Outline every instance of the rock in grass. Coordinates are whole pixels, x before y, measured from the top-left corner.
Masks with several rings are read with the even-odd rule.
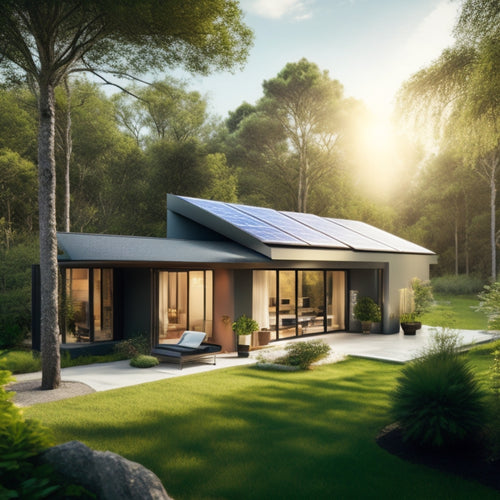
[[[151,471],[138,463],[130,461],[119,455],[108,451],[104,452],[95,451],[78,441],[71,441],[48,449],[40,455],[40,460],[51,465],[58,473],[73,483],[81,485],[94,494],[101,500],[130,500],[134,499],[155,500],[172,500],[167,493],[158,477]]]

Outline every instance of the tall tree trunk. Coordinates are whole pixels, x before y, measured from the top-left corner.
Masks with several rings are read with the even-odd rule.
[[[64,84],[67,101],[65,136],[65,188],[64,211],[64,229],[66,232],[70,232],[70,162],[72,151],[71,122],[71,92],[68,81],[67,75],[64,80]]]
[[[458,210],[455,217],[455,219],[454,238],[455,242],[455,275],[458,276],[459,272],[459,261],[458,240]]]
[[[42,390],[56,389],[60,384],[60,360],[58,314],[58,275],[56,225],[56,178],[54,145],[55,137],[55,112],[54,89],[53,84],[42,77],[39,82],[40,89],[39,102],[38,166],[39,188],[38,198],[39,208],[40,264],[41,298],[41,346],[42,368]]]
[[[495,154],[492,159],[490,179],[490,219],[491,217],[490,226],[491,257],[491,281],[495,283],[497,275],[496,268],[496,176],[498,165],[498,160]]]

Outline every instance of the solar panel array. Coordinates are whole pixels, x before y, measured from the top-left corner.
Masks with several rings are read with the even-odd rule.
[[[336,249],[346,249],[360,251],[368,251],[428,254],[434,254],[431,251],[365,223],[358,221],[320,217],[313,214],[279,211],[267,208],[178,196],[183,200],[202,209],[216,217],[221,222],[226,223],[265,244],[274,245],[329,248]]]

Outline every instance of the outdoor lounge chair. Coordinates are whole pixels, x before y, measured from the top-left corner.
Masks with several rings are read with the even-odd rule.
[[[182,364],[188,362],[201,361],[205,362],[206,359],[213,360],[213,365],[216,365],[216,354],[222,350],[220,345],[202,342],[206,336],[206,333],[194,331],[185,331],[181,337],[177,344],[158,344],[151,352],[152,355],[157,357],[160,361],[170,362],[179,364],[180,369],[182,369]]]

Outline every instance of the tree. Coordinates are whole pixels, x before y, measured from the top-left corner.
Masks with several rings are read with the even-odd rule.
[[[273,116],[279,123],[297,158],[298,163],[297,182],[297,210],[304,213],[307,209],[308,196],[313,185],[320,182],[331,167],[331,159],[330,154],[334,148],[338,135],[336,120],[339,106],[343,93],[343,86],[336,80],[331,80],[327,71],[321,72],[316,64],[308,62],[305,58],[296,63],[288,63],[277,77],[263,82],[264,96],[262,106],[269,116]]]
[[[38,109],[39,119],[38,152],[41,296],[42,389],[54,389],[60,385],[60,365],[59,354],[57,261],[54,146],[55,126],[54,90],[71,72],[88,71],[105,78],[104,72],[123,75],[128,71],[138,74],[182,64],[189,70],[207,73],[214,69],[231,68],[245,60],[252,33],[241,21],[242,14],[236,2],[229,0],[216,0],[209,2],[194,0],[173,0],[166,2],[146,0],[4,0],[0,4],[0,62],[7,71],[25,73],[38,87]]]
[[[0,246],[4,244],[8,251],[16,232],[23,229],[31,230],[35,213],[37,187],[36,182],[36,170],[34,164],[22,158],[18,153],[5,149],[0,149],[0,229],[1,233]]]
[[[500,47],[498,41],[500,37],[500,4],[494,0],[467,0],[463,3],[461,14],[455,28],[456,43],[451,49],[446,49],[438,59],[428,67],[418,72],[403,86],[400,97],[400,105],[405,115],[416,114],[422,121],[432,118],[442,145],[445,149],[452,149],[461,155],[466,163],[471,167],[488,183],[490,191],[490,222],[491,280],[496,281],[496,206],[497,176],[500,165],[500,125],[499,121],[500,93]]]

